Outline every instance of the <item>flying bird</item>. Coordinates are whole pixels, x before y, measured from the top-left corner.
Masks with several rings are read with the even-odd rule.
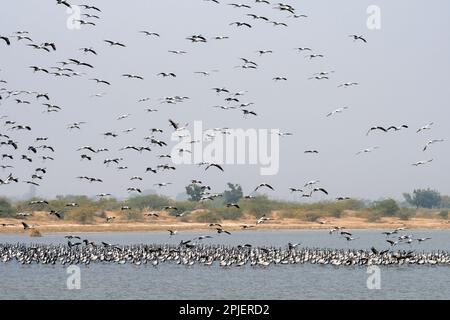
[[[145,79],[141,76],[132,74],[124,74],[121,76],[126,77],[130,79],[136,79],[143,80]]]
[[[252,27],[249,23],[236,21],[237,22],[233,22],[229,24],[230,26],[235,25],[238,27],[243,27],[252,28]]]
[[[89,80],[96,81],[96,83],[102,84],[111,85],[111,83],[107,81],[96,78],[91,79]]]
[[[186,54],[187,53],[186,51],[178,50],[170,50],[167,52],[172,53],[178,55]]]
[[[216,228],[218,234],[224,233],[230,235],[232,234],[228,231],[221,228]]]
[[[87,10],[94,10],[98,12],[102,12],[98,7],[87,5],[78,5],[81,7]]]
[[[416,240],[420,243],[425,241],[433,239],[430,237],[426,237],[424,238],[418,238],[414,240]]]
[[[412,164],[412,165],[417,167],[418,166],[424,165],[432,162],[434,160],[432,159],[428,159],[430,160],[425,160],[419,161],[415,163]]]
[[[323,192],[324,194],[328,195],[327,189],[326,191],[324,188],[314,188],[311,192],[311,193],[321,191],[319,192]]]
[[[207,166],[205,169],[205,171],[212,167],[214,167],[218,169],[223,172],[224,172],[224,170],[221,165],[214,163],[212,163],[208,165]]]
[[[34,227],[30,225],[26,224],[28,223],[22,222],[21,223],[22,225],[24,230],[34,229]]]
[[[367,40],[361,36],[359,35],[357,35],[353,34],[355,35],[351,35],[348,37],[352,37],[354,41],[360,40],[361,41],[365,43],[367,43]]]
[[[103,41],[107,43],[111,46],[115,46],[126,47],[126,45],[122,43],[110,40],[105,40]]]
[[[80,48],[79,50],[83,51],[85,53],[90,53],[96,55],[97,55],[97,52],[92,48]]]
[[[430,130],[431,130],[432,127],[434,123],[432,122],[428,124],[419,128],[416,132],[419,133],[423,131]]]
[[[386,133],[388,132],[387,129],[383,128],[385,127],[379,126],[374,126],[372,127],[367,131],[366,135],[368,135],[373,131],[378,130]]]
[[[388,131],[392,130],[396,131],[400,131],[402,129],[407,129],[410,127],[407,125],[402,125],[398,127],[394,126],[391,126],[386,129]]]
[[[369,153],[377,149],[379,149],[379,147],[378,146],[374,146],[376,147],[367,148],[356,153],[356,155],[358,155],[364,153]]]
[[[311,59],[309,60],[316,58],[320,58],[318,57],[322,58],[325,56],[321,54],[311,54],[309,55],[308,55],[305,57]]]
[[[270,185],[266,183],[262,183],[258,185],[254,190],[254,192],[255,192],[260,189],[260,188],[265,187],[273,191],[274,191],[274,188]]]
[[[167,77],[171,77],[175,78],[176,76],[176,74],[171,72],[170,73],[163,72],[156,74],[159,76],[165,77],[163,78]]]
[[[139,31],[139,33],[141,33],[147,36],[151,36],[160,37],[160,34],[159,33],[146,31],[145,30],[143,31]]]
[[[356,86],[360,83],[354,82],[347,82],[342,84],[341,84],[337,87],[347,87]]]
[[[4,36],[0,36],[1,41],[2,39],[9,47],[11,44],[11,43],[8,37]]]
[[[424,145],[423,151],[425,151],[432,145],[436,143],[443,142],[446,140],[442,139],[432,139],[434,140],[429,140],[425,146]]]
[[[251,9],[251,6],[247,5],[248,4],[234,3],[229,3],[228,5],[232,6],[236,8],[246,8]]]
[[[348,107],[342,107],[340,108],[339,108],[327,114],[326,116],[329,117],[333,115],[338,113],[342,113],[343,111],[348,109]]]

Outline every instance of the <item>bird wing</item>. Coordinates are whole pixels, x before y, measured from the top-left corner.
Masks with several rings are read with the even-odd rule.
[[[174,120],[169,119],[169,121],[170,125],[176,129],[178,128],[178,124],[173,121]]]
[[[8,46],[11,44],[9,39],[6,37],[2,37],[4,36],[0,37],[0,38],[4,40]]]

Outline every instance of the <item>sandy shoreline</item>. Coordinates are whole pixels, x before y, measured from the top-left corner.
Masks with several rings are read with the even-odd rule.
[[[22,220],[23,221],[39,230],[43,234],[55,233],[114,232],[146,232],[174,230],[183,231],[201,231],[214,230],[214,227],[209,227],[208,223],[186,222],[182,222],[175,219],[152,220],[139,222],[135,222],[115,221],[111,223],[99,222],[91,224],[80,224],[75,222],[65,221],[54,221],[29,218],[25,220],[11,219],[0,219],[0,234],[7,234],[24,233],[25,231],[21,224]],[[289,219],[275,220],[258,225],[253,228],[244,231],[249,232],[256,230],[314,230],[329,229],[335,226],[341,226],[347,229],[390,230],[401,227],[405,227],[408,229],[423,229],[450,230],[450,225],[449,221],[441,219],[419,218],[413,218],[406,221],[395,218],[383,218],[376,222],[369,222],[365,219],[356,217],[344,217],[326,219],[325,223],[302,221],[295,219]],[[243,230],[241,226],[246,224],[255,225],[255,221],[246,219],[238,221],[223,221],[221,224],[224,229],[231,231]],[[1,224],[14,224],[14,226],[1,226]]]

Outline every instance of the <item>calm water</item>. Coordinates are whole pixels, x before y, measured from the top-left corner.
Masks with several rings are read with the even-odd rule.
[[[313,265],[276,265],[265,268],[247,266],[243,268],[226,268],[199,266],[188,267],[171,264],[165,264],[155,267],[148,265],[136,266],[132,265],[94,264],[87,266],[81,266],[81,290],[68,290],[66,284],[67,277],[66,268],[62,266],[7,264],[0,263],[0,299],[450,299],[450,266],[397,266],[381,267],[381,290],[371,290],[367,288],[367,269],[362,267],[340,267]],[[199,235],[211,234],[215,237],[204,243],[237,245],[248,243],[254,245],[284,247],[289,242],[298,242],[308,247],[349,248],[367,249],[374,245],[377,249],[387,249],[388,245],[380,231],[355,231],[354,235],[358,240],[348,242],[337,235],[329,235],[327,231],[252,231],[234,233],[230,236],[211,233],[184,232],[170,238],[165,232],[145,233],[103,233],[75,234],[97,242],[103,241],[116,244],[147,243],[171,243],[176,244]],[[450,250],[450,231],[433,231],[407,230],[405,234],[411,234],[415,237],[432,237],[432,239],[420,244],[397,246],[409,250]],[[62,233],[38,238],[31,238],[26,235],[0,235],[0,243],[66,243]]]

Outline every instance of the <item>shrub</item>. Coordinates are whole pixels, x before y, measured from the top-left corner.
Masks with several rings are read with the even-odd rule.
[[[131,221],[142,221],[144,218],[143,214],[141,211],[131,210],[126,210],[126,211],[122,213],[122,217],[126,220]]]
[[[214,214],[222,220],[236,220],[242,217],[243,215],[243,213],[241,209],[233,208],[222,207],[214,210]]]
[[[204,201],[198,204],[204,208],[205,209],[216,209],[221,208],[224,206],[224,202],[222,198],[223,197],[218,197],[211,200]]]
[[[190,201],[180,201],[176,203],[175,204],[176,208],[177,206],[178,212],[192,211],[196,209],[197,203]],[[172,214],[176,214],[175,212]]]
[[[441,196],[441,200],[440,207],[443,208],[450,208],[450,196]]]
[[[366,221],[372,223],[379,222],[381,219],[381,215],[376,213],[371,213],[373,214],[368,214]]]
[[[281,218],[287,218],[289,219],[298,218],[299,214],[299,211],[297,210],[288,210],[284,209],[284,210],[279,211],[279,213],[278,213]]]
[[[366,208],[366,205],[364,201],[356,199],[351,199],[347,200],[341,201],[340,202],[343,206],[343,210],[360,210]]]
[[[222,220],[236,220],[242,217],[243,213],[242,209],[232,208],[228,208],[223,206],[217,208],[211,207],[201,212],[196,212],[193,216],[188,214],[184,216],[179,219],[180,221],[187,222],[191,220],[198,222],[218,222]]]
[[[416,214],[416,211],[414,209],[408,208],[401,208],[397,215],[401,220],[408,220]]]
[[[378,201],[373,204],[371,208],[374,211],[378,213],[382,216],[395,216],[400,210],[399,206],[398,205],[395,200],[391,199],[385,199],[387,200]]]
[[[319,219],[321,218],[321,214],[320,214],[316,212],[308,212],[304,215],[304,219],[303,220],[311,222],[315,222]]]
[[[8,200],[4,198],[0,198],[0,216],[5,217],[13,216],[15,212],[14,208],[13,208]]]
[[[253,199],[243,200],[240,205],[243,210],[254,216],[259,218],[260,217],[264,215],[269,215],[276,206],[276,202],[268,199],[267,196],[260,196]]]
[[[31,238],[32,237],[42,237],[42,235],[40,231],[36,229],[31,229],[29,234]]]
[[[449,215],[448,216],[449,212],[448,210],[443,210],[439,212],[439,216],[443,219],[448,219]]]
[[[190,222],[190,218],[189,214],[187,214],[179,218],[178,219],[177,217],[178,221],[183,222]]]
[[[104,199],[100,199],[94,203],[98,208],[99,210],[112,211],[119,210],[121,207],[121,203],[119,203],[116,199],[112,198],[102,198]]]
[[[402,220],[408,220],[412,217],[411,216],[410,214],[401,212],[401,213],[398,214],[399,219]]]
[[[88,224],[93,222],[94,221],[94,217],[96,213],[96,207],[84,206],[80,207],[74,208],[66,212],[64,216],[64,219],[69,220],[73,220],[79,223],[84,224]]]
[[[174,201],[168,197],[153,194],[150,195],[133,197],[129,199],[124,203],[134,209],[139,209],[141,210],[147,207],[149,207],[153,209],[159,210],[165,206],[167,206],[174,205],[175,201]]]
[[[194,220],[195,222],[208,223],[217,223],[221,222],[221,218],[218,214],[217,212],[205,211],[202,212],[197,214]]]
[[[340,218],[342,216],[343,210],[344,209],[338,208],[333,208],[330,212],[331,216],[335,217],[336,218]]]
[[[97,217],[104,219],[106,219],[106,218],[108,215],[107,211],[97,211],[99,212],[95,212],[94,215]]]

